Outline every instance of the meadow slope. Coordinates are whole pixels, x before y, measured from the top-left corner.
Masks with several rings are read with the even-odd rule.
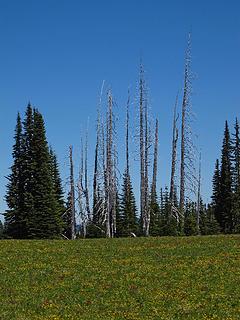
[[[160,319],[223,319],[227,320],[240,318],[240,236],[210,236],[206,237],[190,237],[176,238],[170,237],[156,238],[102,239],[67,241],[22,241],[6,240],[0,241],[0,320],[61,320],[70,319],[75,320],[116,319],[121,320]]]

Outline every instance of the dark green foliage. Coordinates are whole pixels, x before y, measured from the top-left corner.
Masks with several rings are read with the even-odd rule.
[[[15,141],[12,154],[13,158],[13,164],[11,168],[11,173],[7,176],[8,181],[7,188],[6,201],[9,209],[6,211],[5,216],[6,231],[9,237],[18,238],[24,238],[26,235],[25,221],[24,212],[24,191],[23,166],[23,158],[24,160],[23,146],[22,127],[20,115],[18,112],[14,139]]]
[[[221,164],[220,177],[220,191],[219,208],[219,212],[216,218],[221,228],[221,231],[227,233],[231,233],[233,229],[232,212],[232,178],[231,155],[231,151],[232,151],[228,124],[226,121],[222,150]]]
[[[4,237],[4,227],[2,222],[0,219],[0,239],[3,239]]]
[[[186,207],[184,221],[184,234],[187,236],[196,235],[198,234],[197,229],[196,218],[196,203],[192,202],[190,202],[186,204]]]
[[[120,230],[121,234],[118,235],[130,236],[132,232],[133,233],[137,234],[139,231],[138,221],[137,216],[137,211],[136,206],[135,199],[130,178],[130,176],[125,171],[123,178],[122,195],[121,193],[120,200],[119,211],[119,215],[118,219],[120,224]]]
[[[13,149],[13,165],[11,168],[11,173],[8,178],[9,182],[7,188],[7,193],[6,198],[9,209],[5,214],[7,235],[16,238],[52,238],[60,235],[62,228],[62,216],[64,204],[60,178],[56,158],[53,154],[50,156],[46,138],[44,122],[42,116],[38,110],[33,110],[30,104],[27,107],[25,119],[23,123],[23,133],[20,116],[18,115],[15,137],[15,143]]]
[[[169,196],[168,188],[166,187],[164,193],[161,188],[160,197],[160,206],[159,227],[159,235],[162,236],[173,236],[178,234],[176,217],[173,215],[172,208]]]
[[[37,110],[34,110],[33,121],[34,119],[32,146],[32,161],[34,170],[33,171],[33,180],[34,182],[32,186],[31,193],[34,205],[34,210],[28,218],[27,224],[28,228],[28,238],[50,238],[58,236],[61,232],[62,228],[61,214],[56,196],[53,175],[52,177],[51,164],[49,150],[46,138],[44,123],[42,116]]]
[[[150,210],[150,235],[152,236],[156,236],[160,235],[160,214],[161,216],[160,207],[158,201],[156,192],[152,193],[154,192],[152,190],[150,197],[150,206],[149,204]]]
[[[239,124],[237,119],[236,118],[235,128],[235,132],[234,132],[232,145],[233,151],[233,199],[232,212],[233,226],[233,230],[231,230],[235,233],[239,233],[240,231],[240,143],[239,128]]]
[[[200,234],[203,235],[210,235],[219,234],[220,232],[220,227],[215,217],[215,210],[213,205],[212,204],[207,206],[207,209],[205,205],[203,205],[203,204],[201,200],[200,213],[200,225],[199,223],[200,229]]]
[[[71,194],[69,191],[66,204],[65,213],[64,211],[62,218],[63,216],[63,221],[64,225],[63,232],[64,236],[68,238],[69,239],[71,239],[72,230],[71,227]]]
[[[62,187],[62,181],[60,176],[59,167],[56,154],[54,152],[52,149],[51,147],[49,152],[50,156],[50,168],[53,182],[54,192],[58,207],[59,215],[61,219],[66,210],[66,208],[64,200],[64,193]]]

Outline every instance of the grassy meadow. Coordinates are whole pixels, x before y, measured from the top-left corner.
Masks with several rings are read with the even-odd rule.
[[[210,236],[206,237],[191,237],[175,238],[171,237],[153,238],[96,239],[69,241],[30,241],[4,240],[0,241],[0,320],[58,320],[73,319],[91,320],[126,319],[130,320],[149,319],[184,319],[240,319],[240,236]]]

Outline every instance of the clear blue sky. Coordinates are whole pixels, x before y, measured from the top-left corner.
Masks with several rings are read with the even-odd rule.
[[[123,0],[119,1],[29,0],[0,0],[0,152],[1,156],[0,167],[0,211],[6,208],[3,199],[5,192],[6,176],[11,163],[11,151],[17,111],[23,113],[29,100],[43,112],[46,123],[48,139],[58,154],[64,183],[67,175],[67,153],[69,144],[73,144],[75,149],[75,160],[79,157],[80,135],[85,129],[89,117],[90,129],[90,157],[93,149],[94,139],[95,112],[100,88],[103,78],[112,89],[116,102],[120,128],[124,118],[125,104],[128,86],[130,86],[134,97],[138,73],[139,56],[143,57],[148,85],[150,89],[152,115],[158,117],[160,124],[160,151],[159,185],[163,186],[169,182],[169,169],[172,108],[177,90],[182,89],[183,77],[184,55],[188,30],[192,30],[193,68],[196,78],[194,82],[193,107],[196,114],[195,132],[199,135],[198,144],[202,148],[203,166],[203,192],[205,199],[209,199],[215,159],[219,156],[225,118],[232,124],[235,117],[239,116],[240,92],[240,21],[239,17],[240,1],[195,1]],[[133,171],[136,181],[137,162],[132,160]],[[122,138],[118,144],[122,146]]]

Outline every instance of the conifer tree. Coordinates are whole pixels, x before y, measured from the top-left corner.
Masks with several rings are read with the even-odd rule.
[[[232,232],[239,233],[240,231],[240,139],[239,126],[238,119],[236,119],[234,130],[235,128],[235,131],[233,137],[232,145],[233,157],[233,193],[232,210],[233,228]]]
[[[122,192],[120,199],[120,212],[122,223],[122,235],[128,236],[132,233],[138,233],[138,229],[137,212],[136,206],[135,199],[130,178],[130,176],[125,172],[123,177],[123,181]]]
[[[52,148],[51,147],[49,151],[50,157],[50,163],[52,178],[53,179],[54,191],[55,195],[59,208],[60,217],[63,215],[66,209],[64,201],[64,194],[62,186],[62,181],[60,175],[59,169],[59,165],[57,159],[56,153],[54,152]]]
[[[220,232],[220,228],[219,224],[216,219],[214,212],[213,206],[209,204],[206,210],[206,227],[207,233],[205,233],[210,235],[214,234],[218,234]]]
[[[13,158],[13,164],[11,168],[11,173],[7,176],[8,181],[7,188],[6,201],[9,209],[7,210],[5,214],[6,232],[8,236],[15,238],[23,238],[25,235],[24,212],[23,210],[24,196],[24,183],[22,173],[23,152],[22,133],[22,126],[20,114],[18,112],[14,139],[15,141],[12,154]]]
[[[184,233],[186,236],[197,235],[198,233],[196,219],[196,204],[193,202],[188,202],[186,206],[185,216],[184,221]]]
[[[226,233],[231,233],[233,228],[232,211],[232,176],[231,157],[231,153],[232,149],[231,146],[230,135],[227,120],[225,126],[224,136],[222,150],[221,160],[220,181],[220,191],[219,212],[219,216],[216,216],[218,222],[220,226],[222,231]]]
[[[127,109],[126,116],[126,168],[123,177],[122,193],[120,199],[119,207],[118,224],[117,228],[118,232],[122,235],[128,236],[132,233],[136,234],[139,230],[138,225],[137,212],[135,200],[130,176],[129,153],[129,111],[130,97],[128,93]]]
[[[4,226],[1,220],[0,221],[0,239],[3,239],[4,237]]]
[[[62,228],[62,220],[59,211],[58,203],[56,198],[54,182],[52,175],[50,158],[48,145],[47,143],[44,123],[43,118],[39,111],[34,109],[33,114],[33,131],[31,151],[32,155],[33,177],[33,182],[31,191],[31,195],[33,200],[33,207],[34,209],[28,217],[27,221],[28,233],[28,238],[52,238],[60,235]]]
[[[33,157],[33,132],[34,128],[33,111],[31,104],[29,103],[26,110],[25,117],[23,124],[23,145],[22,176],[24,188],[23,219],[23,237],[25,238],[29,237],[29,223],[30,219],[35,213],[34,204],[34,200],[32,192],[35,180],[34,175],[34,170],[36,166],[35,161]]]

